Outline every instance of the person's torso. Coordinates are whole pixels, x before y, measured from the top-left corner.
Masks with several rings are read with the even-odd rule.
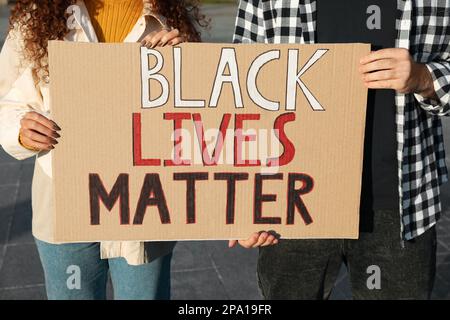
[[[123,42],[127,36],[132,30],[143,12],[143,1],[139,0],[85,0],[85,4],[92,24],[99,42]]]
[[[33,178],[32,194],[33,220],[33,234],[40,239],[49,242],[53,242],[53,225],[51,222],[51,218],[53,202],[52,187],[52,165],[51,152],[40,153],[37,157]],[[63,40],[73,42],[97,42],[98,40],[87,9],[83,1],[77,1],[76,5],[68,8],[70,26],[69,31]],[[51,113],[50,92],[49,85],[45,83],[35,84],[33,74],[29,68],[21,77],[18,81],[24,84],[17,84],[25,90],[34,91],[36,98],[29,103],[38,111],[44,115],[51,118]],[[165,18],[160,16],[155,16],[154,19],[149,16],[145,17],[140,17],[124,40],[124,42],[138,42],[145,34],[162,29],[164,25]],[[17,100],[23,100],[18,95]]]
[[[391,90],[369,90],[369,95],[367,107],[363,177],[361,208],[366,211],[373,209],[389,209],[398,208],[398,167],[397,156],[395,91]],[[396,25],[397,5],[396,1],[388,0],[317,0],[316,40],[320,43],[371,43],[373,51],[395,47],[395,43],[397,35]]]

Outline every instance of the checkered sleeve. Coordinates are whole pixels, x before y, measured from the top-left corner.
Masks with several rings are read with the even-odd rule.
[[[424,15],[418,17],[416,24],[416,32],[419,39],[417,42],[417,48],[422,52],[430,52],[432,59],[426,63],[426,65],[433,78],[434,89],[439,99],[435,101],[428,99],[416,94],[415,96],[421,107],[430,114],[439,116],[450,115],[450,27],[449,22],[450,6],[450,0],[437,1],[433,0],[416,0],[415,3],[417,11]]]
[[[442,62],[441,61],[437,62],[431,62],[426,65],[431,74],[433,78],[433,82],[435,91],[440,101],[434,101],[434,100],[425,98],[418,94],[415,94],[415,96],[418,101],[423,109],[430,113],[434,115],[441,116],[450,116],[450,61],[446,61]]]
[[[240,0],[236,20],[235,27],[235,31],[233,39],[233,43],[244,43],[261,42],[265,42],[265,34],[263,14],[262,6],[262,1],[258,0]]]

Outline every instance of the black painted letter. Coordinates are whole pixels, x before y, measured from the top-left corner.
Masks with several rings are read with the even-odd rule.
[[[254,202],[254,224],[281,224],[281,217],[262,217],[262,202],[275,202],[277,197],[276,195],[270,194],[262,194],[263,180],[283,180],[283,174],[279,173],[274,175],[266,175],[256,174],[255,177]]]
[[[135,225],[142,225],[144,217],[148,206],[157,206],[158,208],[161,221],[162,224],[168,224],[171,222],[169,212],[159,176],[158,174],[146,174],[145,178],[138,203],[133,223]]]
[[[227,193],[226,216],[226,224],[234,224],[235,218],[235,203],[236,185],[236,181],[241,181],[248,180],[249,176],[248,173],[215,173],[214,177],[216,181],[217,180],[227,180]]]
[[[298,210],[305,224],[308,225],[312,223],[313,221],[301,197],[301,196],[309,193],[313,190],[314,182],[312,178],[308,175],[304,174],[300,174],[290,173],[288,181],[288,195],[287,218],[287,224],[290,225],[294,224],[294,219],[295,209],[299,209]],[[300,189],[295,189],[295,185],[297,181],[301,181],[302,185]]]
[[[208,173],[174,173],[174,181],[186,181],[186,198],[187,224],[194,224],[196,221],[196,214],[195,195],[196,197],[195,189],[195,185],[197,180],[201,181],[202,180],[208,180]]]
[[[100,225],[100,200],[104,204],[108,211],[111,211],[119,198],[120,200],[120,220],[122,225],[129,224],[130,217],[129,202],[129,178],[128,174],[120,174],[117,179],[110,193],[106,191],[102,181],[98,174],[89,174],[89,185],[90,207],[90,213],[91,225]]]

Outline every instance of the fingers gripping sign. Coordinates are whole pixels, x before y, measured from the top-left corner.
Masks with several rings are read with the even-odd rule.
[[[56,139],[60,137],[58,131],[61,130],[55,122],[36,112],[28,112],[22,119],[20,123],[21,127],[19,133],[19,141],[27,149],[35,151],[48,151],[54,149],[54,146],[59,143]]]
[[[147,49],[152,49],[156,47],[163,47],[167,45],[173,46],[184,42],[184,38],[181,35],[178,29],[166,28],[160,31],[156,31],[149,34],[141,41],[142,46],[149,48]]]

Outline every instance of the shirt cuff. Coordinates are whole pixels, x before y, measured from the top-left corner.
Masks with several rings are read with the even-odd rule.
[[[450,93],[441,89],[445,86],[449,84],[443,82],[447,82],[446,78],[442,74],[442,65],[437,62],[429,62],[426,66],[432,77],[434,90],[438,96],[439,100],[423,97],[422,95],[415,93],[414,96],[416,100],[420,103],[421,107],[427,111],[434,112],[438,113],[444,110],[446,105],[447,107],[450,103]]]
[[[19,142],[20,122],[22,118],[29,110],[14,110],[15,112],[9,113],[8,121],[0,121],[2,126],[0,134],[0,141],[1,145],[6,152],[13,157],[18,160],[23,160],[35,156],[40,152],[30,150],[22,146]]]

